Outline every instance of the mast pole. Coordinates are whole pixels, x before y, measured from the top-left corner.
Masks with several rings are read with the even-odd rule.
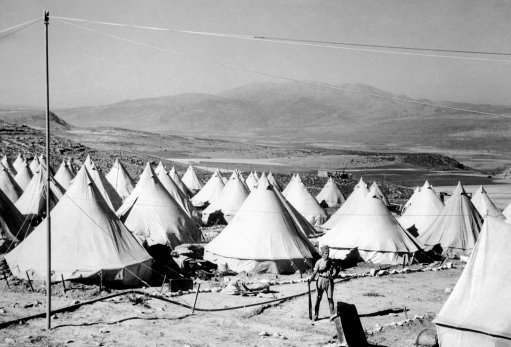
[[[46,324],[47,330],[51,330],[51,230],[50,207],[50,119],[49,96],[49,64],[48,41],[49,11],[45,10],[44,14],[45,34],[45,46],[46,80],[46,216],[47,238],[47,267],[46,290],[47,301],[46,314]]]

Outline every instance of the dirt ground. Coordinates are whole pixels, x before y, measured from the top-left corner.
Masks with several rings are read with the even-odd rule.
[[[327,303],[323,300],[319,322],[312,323],[308,318],[307,294],[276,304],[219,312],[206,312],[196,311],[193,315],[189,309],[151,298],[141,303],[135,303],[126,296],[114,298],[81,307],[72,312],[56,314],[53,320],[53,328],[49,333],[45,331],[45,319],[36,319],[0,330],[0,345],[13,346],[65,346],[259,346],[315,346],[336,345],[334,324],[330,322]],[[412,346],[418,333],[423,329],[433,327],[431,321],[447,298],[462,270],[462,264],[456,264],[455,268],[446,270],[391,274],[381,277],[360,277],[339,283],[335,287],[335,299],[355,304],[360,315],[388,309],[400,309],[405,307],[409,311],[372,317],[362,317],[361,320],[369,341],[373,346]],[[199,309],[243,305],[306,292],[307,286],[298,275],[273,277],[278,282],[299,282],[271,286],[273,293],[267,293],[260,297],[238,296],[215,292],[200,293],[196,304]],[[44,311],[44,292],[31,293],[28,289],[18,287],[9,289],[2,280],[0,303],[0,320],[5,321],[15,318]],[[54,307],[60,307],[97,296],[97,289],[84,291],[78,287],[64,294],[55,284]],[[171,299],[193,305],[194,294],[186,294]],[[216,287],[219,283],[201,282],[201,290]],[[364,273],[369,269],[359,267],[350,269],[350,273]],[[147,288],[146,292],[159,293],[160,288]],[[251,277],[252,282],[263,277]]]

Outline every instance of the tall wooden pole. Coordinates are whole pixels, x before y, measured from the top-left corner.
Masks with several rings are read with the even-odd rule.
[[[51,229],[50,206],[50,119],[49,96],[49,64],[48,41],[49,11],[44,11],[45,37],[45,46],[46,68],[46,216],[47,238],[47,271],[46,286],[47,300],[46,323],[47,330],[51,329]]]

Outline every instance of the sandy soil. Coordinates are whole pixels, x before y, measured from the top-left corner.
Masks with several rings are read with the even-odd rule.
[[[44,329],[44,319],[38,319],[0,330],[0,345],[18,345],[123,346],[202,346],[206,345],[239,346],[314,346],[335,345],[335,331],[333,323],[326,319],[313,323],[308,319],[307,295],[293,299],[261,309],[251,308],[212,313],[199,311],[192,315],[190,310],[151,298],[142,304],[135,304],[126,297],[120,297],[82,307],[73,312],[57,314],[53,322],[55,328],[48,334]],[[454,269],[389,275],[382,277],[371,277],[355,278],[336,285],[335,299],[356,304],[359,314],[363,314],[386,309],[407,307],[408,312],[372,317],[361,318],[365,330],[369,332],[368,339],[372,344],[380,346],[412,346],[419,331],[432,327],[431,318],[437,313],[448,296],[446,288],[452,288],[461,272],[461,265]],[[1,321],[43,311],[44,293],[31,293],[26,290],[7,289],[2,282],[0,302]],[[200,293],[197,308],[214,308],[259,302],[306,291],[306,282],[272,286],[274,293],[264,294],[264,298],[236,296],[220,293]],[[63,294],[61,290],[55,298],[55,307],[92,297],[94,293],[75,289]],[[173,299],[182,302],[193,304],[194,294],[187,294]],[[323,301],[320,318],[329,316],[326,301]],[[300,280],[298,275],[279,277],[278,281]],[[412,320],[402,326],[389,326],[393,322],[404,321],[407,317]],[[201,288],[212,287],[215,283],[203,282]],[[354,268],[351,272],[364,272],[368,269]],[[158,292],[160,288],[151,288],[148,292]],[[417,315],[425,319],[413,319]],[[259,336],[264,332],[267,336]]]

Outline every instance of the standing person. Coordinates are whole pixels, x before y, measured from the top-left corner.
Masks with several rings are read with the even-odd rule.
[[[329,247],[325,245],[320,248],[321,257],[315,264],[313,273],[309,280],[309,281],[313,281],[317,275],[318,277],[316,282],[317,294],[313,321],[318,321],[319,310],[322,297],[324,292],[326,293],[331,315],[335,317],[334,303],[333,299],[334,285],[333,279],[338,275],[340,268],[335,262],[335,261],[329,258]]]

